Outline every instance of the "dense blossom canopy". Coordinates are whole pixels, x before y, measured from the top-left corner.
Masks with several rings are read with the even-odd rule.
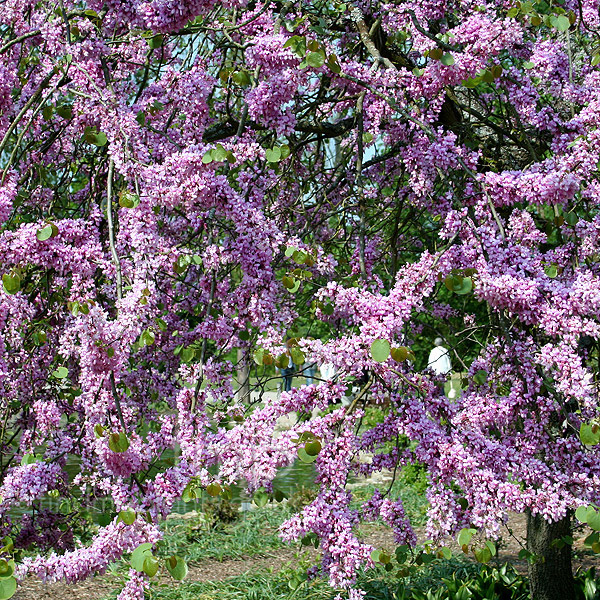
[[[322,571],[335,587],[350,588],[359,565],[370,564],[372,548],[355,537],[358,520],[380,518],[394,529],[399,545],[416,541],[400,501],[383,488],[359,511],[350,508],[349,477],[420,461],[429,476],[429,533],[437,538],[471,526],[494,538],[511,510],[558,520],[580,505],[600,500],[600,461],[597,453],[600,218],[598,214],[600,142],[599,0],[359,1],[131,0],[41,2],[5,0],[0,4],[0,377],[1,395],[0,534],[5,537],[3,557],[16,556],[16,575],[76,581],[100,571],[141,544],[160,540],[159,523],[185,491],[244,481],[250,492],[264,487],[311,442],[320,491],[316,500],[283,526],[290,541],[314,533],[321,541]],[[257,402],[271,363],[284,364],[287,348],[297,363],[335,364],[338,377]],[[442,377],[426,368],[426,355],[436,335],[443,336],[462,379],[462,394],[449,400]],[[300,415],[338,403],[354,382],[356,401],[273,435],[278,418],[293,411]],[[74,537],[81,515],[110,499],[109,515],[84,544]],[[385,422],[358,436],[363,401],[369,396],[387,406]],[[143,597],[148,575],[134,571],[119,600]],[[259,362],[257,390],[237,384]],[[39,556],[22,558],[19,548],[36,548]],[[370,464],[356,460],[361,451],[375,454]]]

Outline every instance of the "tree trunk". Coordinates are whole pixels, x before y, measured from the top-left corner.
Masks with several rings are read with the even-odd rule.
[[[572,547],[568,544],[561,544],[557,542],[563,537],[572,535],[570,514],[555,523],[550,523],[541,516],[528,514],[527,519],[527,549],[535,555],[528,568],[532,600],[568,600],[575,597],[571,555]]]
[[[238,390],[238,399],[249,402],[250,398],[250,374],[249,367],[245,359],[242,349],[238,349],[237,354],[238,365],[237,374],[237,378],[240,386]]]

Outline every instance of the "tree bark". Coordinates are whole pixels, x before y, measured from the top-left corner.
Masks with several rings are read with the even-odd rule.
[[[250,374],[249,367],[245,359],[242,349],[238,349],[237,354],[238,365],[237,374],[237,378],[240,386],[238,390],[238,399],[249,402],[250,398]]]
[[[527,519],[527,548],[534,556],[528,567],[531,596],[532,600],[567,600],[575,597],[571,555],[572,550],[571,545],[557,543],[565,536],[571,536],[571,519],[569,515],[554,523],[550,523],[541,516],[528,514]]]

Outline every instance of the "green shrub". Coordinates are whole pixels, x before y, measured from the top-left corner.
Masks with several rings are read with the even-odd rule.
[[[288,498],[288,505],[293,512],[299,512],[316,498],[318,493],[316,488],[302,486]]]

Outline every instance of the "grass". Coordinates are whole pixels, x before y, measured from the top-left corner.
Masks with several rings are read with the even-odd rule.
[[[205,559],[214,559],[219,561],[264,555],[270,551],[280,549],[286,545],[277,534],[277,527],[292,514],[286,506],[274,505],[267,508],[242,513],[237,521],[212,525],[203,518],[203,513],[199,513],[199,517],[189,519],[177,518],[169,519],[164,526],[165,536],[160,548],[160,554],[164,556],[175,554],[186,557],[187,561],[197,561]]]
[[[150,596],[150,600],[333,600],[340,590],[334,590],[323,578],[317,578],[310,581],[303,580],[309,563],[306,558],[299,557],[293,566],[288,566],[276,572],[267,569],[263,569],[237,576],[218,582],[184,582],[178,585],[166,584],[153,586]],[[364,570],[359,575],[357,585],[366,592],[365,600],[399,600],[403,594],[437,589],[443,585],[442,580],[455,574],[466,577],[478,570],[477,566],[456,560],[436,562],[419,570],[417,574],[399,579],[397,573],[388,573],[382,568]]]
[[[237,515],[236,505],[227,506],[222,500],[212,500],[201,504],[204,511],[190,517],[172,517],[163,524],[164,536],[156,552],[160,560],[175,554],[184,558],[192,567],[195,562],[211,560],[219,561],[251,559],[273,555],[285,548],[298,551],[289,565],[276,572],[262,568],[221,581],[186,581],[178,583],[168,577],[154,579],[147,597],[153,600],[331,600],[338,594],[321,578],[305,582],[306,569],[311,566],[304,548],[299,549],[282,541],[278,534],[278,527],[295,512],[288,503],[274,504]],[[415,525],[423,525],[427,502],[420,489],[419,476],[412,473],[403,473],[393,485],[390,495],[402,498],[407,515]],[[368,593],[366,599],[394,599],[399,580],[382,569],[371,569],[360,574],[360,584]],[[353,507],[358,509],[374,490],[374,486],[364,486],[352,490],[355,497]],[[124,579],[129,568],[125,560],[112,571],[117,578]],[[225,517],[237,518],[228,523],[216,517],[217,513]],[[301,505],[310,499],[298,493],[298,501]],[[298,509],[295,496],[289,503]]]

